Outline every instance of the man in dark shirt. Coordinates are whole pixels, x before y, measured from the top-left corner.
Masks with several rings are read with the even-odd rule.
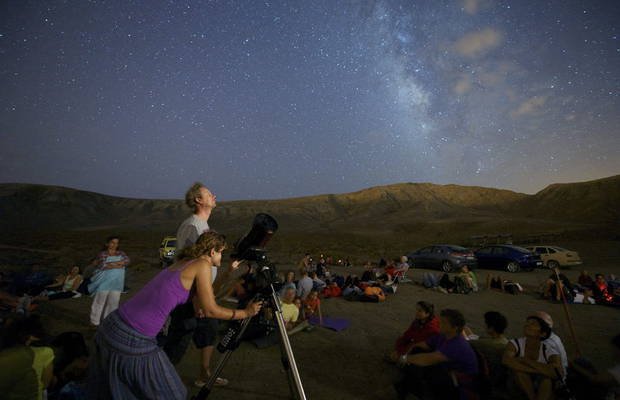
[[[405,399],[410,392],[421,398],[425,398],[427,394],[432,394],[433,398],[450,399],[458,399],[460,391],[467,390],[473,390],[473,381],[478,372],[478,365],[477,358],[472,348],[462,335],[465,319],[459,310],[445,309],[440,312],[440,334],[430,338],[425,342],[418,344],[414,347],[426,352],[408,355],[404,361],[405,366],[405,378],[395,385],[399,398]]]

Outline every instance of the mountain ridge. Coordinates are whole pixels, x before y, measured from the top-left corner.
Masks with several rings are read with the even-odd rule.
[[[450,220],[508,219],[537,219],[572,222],[603,223],[620,223],[620,180],[620,174],[587,182],[552,184],[535,194],[531,195],[504,189],[497,189],[477,186],[445,185],[412,182],[378,186],[341,194],[325,194],[273,200],[238,200],[219,203],[213,214],[213,219],[231,226],[241,225],[245,227],[257,212],[267,212],[276,216],[281,225],[292,231],[356,230],[374,225],[379,230],[389,230],[389,226],[423,222],[438,222]],[[182,200],[126,198],[59,186],[9,183],[0,185],[0,229],[4,231],[40,229],[93,229],[99,226],[121,226],[132,229],[147,229],[152,228],[173,229],[180,220],[189,213]]]

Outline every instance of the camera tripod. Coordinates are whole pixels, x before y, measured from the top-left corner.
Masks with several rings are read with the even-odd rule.
[[[280,347],[282,364],[287,374],[288,383],[292,398],[300,400],[306,400],[306,397],[290,343],[282,313],[279,298],[272,284],[270,285],[271,293],[265,301],[271,305],[275,319],[277,322],[280,339]],[[203,400],[208,397],[217,378],[234,351],[239,345],[244,333],[250,322],[251,318],[245,318],[238,327],[231,327],[227,332],[218,345],[218,350],[225,349],[221,358],[206,384],[192,400]],[[260,294],[255,297],[255,299],[259,298]]]

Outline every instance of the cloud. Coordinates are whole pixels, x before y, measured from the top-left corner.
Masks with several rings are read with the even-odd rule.
[[[537,114],[545,104],[547,100],[547,96],[534,96],[521,103],[517,109],[511,112],[511,116],[514,118],[521,117],[521,116]]]
[[[454,93],[458,94],[456,95],[461,95],[465,94],[471,90],[472,86],[472,84],[471,79],[469,75],[462,75],[456,83],[453,89]]]
[[[476,32],[469,33],[459,39],[454,46],[456,50],[460,55],[471,58],[476,58],[497,47],[502,43],[503,37],[501,32],[492,28],[486,28],[486,29]]]
[[[477,14],[479,11],[490,6],[491,6],[490,1],[486,0],[461,0],[462,5],[462,9],[468,14],[473,15]]]

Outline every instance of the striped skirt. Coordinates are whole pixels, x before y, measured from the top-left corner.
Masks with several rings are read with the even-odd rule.
[[[88,381],[89,399],[115,399],[122,400],[145,399],[187,399],[187,389],[166,355],[158,346],[155,338],[142,335],[123,321],[115,310],[103,322],[95,335],[95,353],[91,358]]]

